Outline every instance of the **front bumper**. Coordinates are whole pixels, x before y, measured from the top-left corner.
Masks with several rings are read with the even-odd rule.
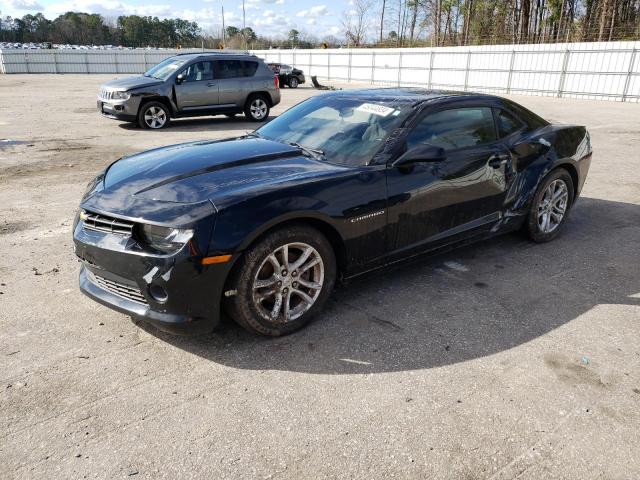
[[[173,255],[150,255],[126,251],[125,244],[134,240],[117,239],[113,234],[84,230],[80,221],[74,232],[74,251],[82,263],[79,278],[80,290],[86,295],[105,306],[152,324],[161,330],[179,334],[193,334],[210,332],[220,321],[220,303],[226,278],[232,263],[208,265],[201,265],[200,258],[192,255],[189,244]],[[166,293],[166,298],[160,298],[158,291]]]
[[[133,96],[126,100],[106,100],[99,97],[97,99],[97,109],[100,114],[108,118],[132,122],[136,122],[140,99]]]

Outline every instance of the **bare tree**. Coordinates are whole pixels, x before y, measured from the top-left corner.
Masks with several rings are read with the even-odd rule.
[[[416,30],[415,32],[418,15],[418,8],[419,4],[418,0],[409,0],[405,6],[410,9],[411,13],[409,37],[411,45],[413,43],[415,38]]]
[[[372,0],[352,0],[352,6],[351,10],[345,11],[343,14],[342,24],[347,42],[356,46],[362,45],[366,39],[367,32],[369,28],[369,15],[373,4]]]

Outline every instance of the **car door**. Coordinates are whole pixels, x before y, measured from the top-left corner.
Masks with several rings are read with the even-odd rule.
[[[415,163],[408,166],[388,167],[387,178],[389,205],[389,220],[392,233],[390,251],[404,252],[437,246],[491,227],[501,216],[508,188],[513,177],[511,157],[508,148],[498,141],[492,109],[487,106],[471,106],[459,108],[450,108],[430,112],[420,117],[406,137],[406,150],[422,145],[433,145],[444,149],[444,159],[436,162]]]
[[[214,61],[214,75],[218,87],[220,107],[234,107],[243,108],[248,95],[254,90],[253,85],[253,78],[257,69],[258,65],[257,61],[233,59],[225,59]]]
[[[218,89],[213,77],[213,66],[211,61],[200,61],[187,66],[181,73],[184,77],[182,83],[175,85],[176,99],[179,110],[183,111],[209,109],[215,107],[218,103],[219,96]]]

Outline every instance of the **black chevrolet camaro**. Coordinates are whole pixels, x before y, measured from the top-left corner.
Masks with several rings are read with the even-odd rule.
[[[207,332],[218,323],[223,310],[249,331],[274,336],[289,333],[303,326],[323,307],[337,279],[345,279],[406,259],[522,228],[534,242],[549,241],[557,236],[586,179],[592,151],[586,127],[551,124],[512,101],[488,95],[401,88],[333,92],[304,101],[252,133],[238,138],[180,144],[147,151],[117,160],[91,182],[82,200],[74,228],[75,253],[81,261],[80,289],[100,303],[173,332]]]

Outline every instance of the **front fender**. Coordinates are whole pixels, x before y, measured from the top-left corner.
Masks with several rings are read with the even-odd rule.
[[[324,202],[317,199],[305,197],[286,197],[260,201],[252,199],[219,211],[212,239],[210,251],[215,252],[239,252],[245,249],[265,232],[282,223],[298,219],[311,219],[323,222],[338,231],[337,223],[327,211],[328,205]]]
[[[151,88],[147,88],[143,87],[138,90],[132,91],[132,95],[139,97],[140,104],[148,100],[159,100],[168,101],[172,116],[177,112],[177,107],[174,100],[173,89],[173,85],[166,83],[161,85],[156,85]]]
[[[240,252],[244,250],[263,234],[271,229],[287,222],[296,221],[310,221],[321,222],[331,227],[340,237],[343,240],[332,219],[315,211],[299,211],[284,214],[274,218],[254,230],[241,244],[238,249]]]

